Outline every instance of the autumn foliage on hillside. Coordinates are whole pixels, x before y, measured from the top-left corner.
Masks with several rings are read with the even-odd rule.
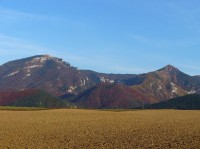
[[[114,84],[103,83],[91,88],[78,96],[73,102],[84,107],[85,108],[131,108],[139,106],[141,106],[144,104],[149,102],[149,99],[147,98],[142,94],[138,91],[130,87],[120,84]]]
[[[9,90],[11,91],[0,91],[0,105],[3,106],[8,105],[17,101],[18,99],[33,95],[34,94],[38,92],[38,90],[31,90],[19,91],[15,91]]]
[[[12,106],[29,107],[37,107],[54,108],[67,107],[72,106],[68,102],[58,98],[45,92],[40,90],[36,90],[32,89],[33,90],[15,91],[0,91],[0,106]]]

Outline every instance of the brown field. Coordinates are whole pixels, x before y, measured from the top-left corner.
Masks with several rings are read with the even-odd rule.
[[[83,110],[45,110],[41,111],[0,111],[0,148],[76,148],[127,148],[127,149],[134,148],[182,148],[200,148],[200,111],[188,111],[166,110],[149,110],[127,111],[121,111],[117,112],[111,111]]]

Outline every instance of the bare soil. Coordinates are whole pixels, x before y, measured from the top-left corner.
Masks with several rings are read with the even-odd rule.
[[[113,149],[120,148],[128,149],[133,148],[162,148],[160,149],[169,148],[200,148],[200,111],[190,111],[168,110],[149,110],[127,111],[121,111],[117,112],[113,111],[83,110],[73,110],[68,109],[64,110],[53,110],[31,111],[0,111],[0,148],[20,148],[18,149],[27,148],[70,148],[88,148],[86,149],[95,148]]]

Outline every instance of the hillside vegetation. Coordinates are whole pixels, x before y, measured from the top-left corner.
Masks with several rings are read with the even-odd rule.
[[[200,108],[200,95],[198,94],[191,94],[193,95],[188,95],[181,97],[179,97],[172,99],[162,102],[150,105],[145,106],[146,109],[176,109],[193,110],[199,110]]]
[[[23,107],[9,106],[0,106],[0,110],[16,111],[30,111],[43,110],[47,110],[47,108],[32,107]]]
[[[50,108],[66,108],[73,107],[73,104],[72,104],[66,100],[62,99],[59,98],[52,95],[41,90],[26,90],[24,91],[6,91],[0,92],[0,105],[3,106],[23,107],[31,107]]]

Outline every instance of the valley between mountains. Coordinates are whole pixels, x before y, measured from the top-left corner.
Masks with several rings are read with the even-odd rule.
[[[142,107],[146,105],[163,102],[173,98],[193,94],[198,94],[200,91],[200,76],[191,76],[182,72],[177,68],[171,65],[168,65],[158,70],[143,74],[110,74],[100,73],[90,70],[81,70],[73,66],[59,58],[47,55],[40,55],[26,58],[12,61],[0,66],[0,106],[20,106],[37,107],[60,108],[74,107],[98,109],[99,108],[131,108]]]

